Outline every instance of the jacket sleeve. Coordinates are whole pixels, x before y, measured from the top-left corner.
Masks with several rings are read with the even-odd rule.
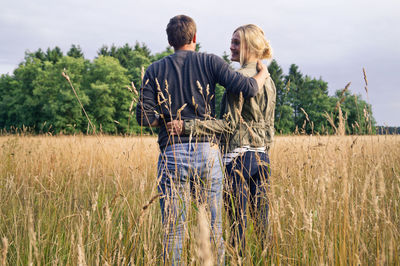
[[[228,119],[218,119],[206,120],[192,119],[184,120],[184,134],[187,135],[199,136],[203,135],[213,135],[228,134],[232,134],[235,127],[234,123]]]
[[[151,77],[147,71],[144,77],[140,92],[139,97],[138,103],[136,107],[136,120],[140,126],[149,126],[158,118],[159,110],[159,106],[156,101],[157,97],[155,89],[155,81],[151,79]]]

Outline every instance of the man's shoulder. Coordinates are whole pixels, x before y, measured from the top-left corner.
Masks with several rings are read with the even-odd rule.
[[[171,54],[151,63],[149,67],[149,68],[151,67],[153,68],[161,65],[165,65],[167,62],[171,60],[171,57],[175,54]]]
[[[223,60],[222,58],[212,53],[201,52],[197,52],[193,54],[197,55],[195,56],[202,58],[210,60]]]
[[[173,55],[169,55],[167,56],[156,61],[155,61],[148,66],[146,70],[146,74],[151,76],[152,75],[156,75],[156,73],[160,73],[160,71],[165,70],[170,63],[169,63],[171,60],[171,56]]]
[[[195,58],[199,60],[215,61],[219,62],[224,61],[222,58],[212,53],[203,52],[185,51],[186,52],[176,53],[172,54],[165,57],[156,61],[151,64],[155,66],[164,64],[174,59],[179,60],[179,58],[184,58],[188,56],[192,58]]]
[[[197,52],[193,54],[196,58],[195,60],[199,62],[200,64],[201,65],[206,68],[213,71],[219,71],[222,69],[224,69],[225,64],[227,65],[225,61],[220,57],[216,55],[211,53],[201,52]]]

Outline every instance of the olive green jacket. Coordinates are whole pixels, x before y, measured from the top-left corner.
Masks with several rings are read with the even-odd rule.
[[[256,147],[264,147],[268,150],[273,139],[274,133],[274,121],[276,98],[276,91],[275,84],[269,76],[265,81],[263,88],[258,93],[255,97],[244,99],[242,95],[233,94],[225,92],[222,99],[221,106],[221,119],[204,120],[194,119],[184,121],[184,134],[201,135],[222,135],[221,143],[228,153],[236,148],[245,146]],[[242,66],[239,72],[246,76],[254,76],[257,72],[256,67],[256,63],[250,63]]]

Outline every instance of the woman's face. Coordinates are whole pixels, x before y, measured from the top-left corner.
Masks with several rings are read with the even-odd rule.
[[[238,32],[234,32],[232,36],[230,48],[231,52],[231,61],[238,62],[240,62],[240,36]]]

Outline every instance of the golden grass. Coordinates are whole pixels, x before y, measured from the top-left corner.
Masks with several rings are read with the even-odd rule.
[[[125,265],[129,262],[140,265],[162,264],[162,232],[160,208],[157,201],[153,202],[157,194],[156,181],[156,166],[158,150],[155,138],[65,136],[53,137],[5,136],[0,138],[0,236],[2,240],[0,262],[7,265],[46,264],[94,265],[99,264]],[[339,265],[370,264],[400,264],[400,136],[302,136],[296,137],[277,137],[271,151],[272,174],[269,195],[270,206],[269,235],[263,236],[256,235],[250,222],[247,232],[247,243],[242,262],[246,264],[335,264]],[[190,264],[199,264],[201,259],[198,255],[198,227],[194,226],[187,246],[184,250],[184,257]],[[233,249],[226,247],[226,263],[237,263]],[[228,221],[225,217],[225,237],[229,238]]]

